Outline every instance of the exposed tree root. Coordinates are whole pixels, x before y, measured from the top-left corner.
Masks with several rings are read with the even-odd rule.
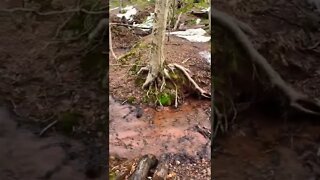
[[[207,92],[198,85],[192,78],[190,74],[192,72],[186,68],[182,66],[175,63],[167,65],[167,68],[164,68],[162,73],[158,73],[160,74],[158,76],[154,76],[151,72],[150,74],[150,69],[147,67],[143,67],[139,70],[137,74],[139,74],[144,71],[148,71],[148,74],[146,79],[143,85],[142,84],[142,88],[146,88],[151,86],[154,82],[154,84],[158,83],[155,81],[158,79],[162,79],[162,82],[160,87],[160,91],[161,93],[164,88],[164,87],[166,84],[166,79],[169,79],[171,82],[175,87],[175,107],[179,106],[178,105],[178,86],[170,75],[168,69],[172,70],[170,71],[174,71],[174,69],[176,69],[182,72],[183,74],[192,85],[194,90],[199,93],[202,97],[209,98],[211,98],[211,93]]]
[[[243,30],[239,25],[239,21],[235,22],[234,18],[233,18],[226,14],[218,10],[214,9],[211,13],[211,18],[212,16],[214,22],[219,24],[231,32],[235,37],[245,51],[249,56],[252,62],[258,66],[267,76],[272,86],[278,89],[288,100],[289,106],[300,112],[313,115],[320,115],[320,104],[319,100],[310,98],[306,95],[296,90],[290,85],[282,79],[278,72],[276,72],[273,68],[263,56],[255,49],[253,45],[243,31]]]
[[[199,86],[191,77],[189,73],[191,73],[190,70],[189,70],[182,66],[175,63],[167,65],[169,66],[174,67],[178,69],[183,72],[183,74],[187,77],[190,82],[194,87],[200,94],[202,96],[206,98],[211,98],[211,93],[209,93],[204,90],[200,87]]]
[[[111,27],[109,24],[109,45],[110,51],[112,55],[115,59],[116,60],[118,60],[118,58],[115,54],[113,50],[112,43],[112,34]]]
[[[108,18],[105,18],[101,19],[96,27],[88,36],[88,40],[91,41],[100,36],[102,32],[106,30],[106,28],[109,28],[109,47],[111,55],[117,60],[118,60],[118,58],[114,52],[112,45],[112,39],[111,24],[108,23]]]
[[[100,33],[103,32],[107,27],[108,29],[108,18],[104,18],[102,19],[101,19],[95,29],[90,33],[88,37],[89,41],[91,41],[97,37],[98,37],[102,34]]]

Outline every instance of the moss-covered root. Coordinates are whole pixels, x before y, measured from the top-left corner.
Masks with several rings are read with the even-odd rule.
[[[150,92],[150,86],[151,88],[154,84],[155,86],[156,92],[155,92],[157,99],[157,103],[158,101],[160,105],[163,105],[162,102],[167,102],[167,99],[171,99],[172,95],[172,93],[175,98],[175,107],[179,106],[178,105],[178,96],[179,92],[177,83],[178,84],[183,82],[181,82],[175,81],[176,77],[172,75],[168,72],[177,70],[181,72],[187,82],[183,83],[184,84],[191,84],[192,86],[191,88],[197,92],[203,97],[207,98],[211,98],[211,93],[207,92],[203,89],[194,81],[190,75],[190,70],[180,65],[173,63],[175,64],[170,64],[166,66],[163,70],[163,71],[158,74],[158,77],[154,77],[151,75],[148,67],[143,67],[139,70],[137,74],[141,74],[141,72],[148,72],[148,75],[146,80],[142,86],[143,89],[149,87],[149,89],[147,93],[147,96]],[[171,87],[171,91],[169,87],[169,93],[164,93],[167,89],[165,88],[167,85],[166,81],[169,80]],[[156,95],[161,94],[160,97]],[[159,79],[162,81],[157,81]],[[174,91],[174,94],[171,92]],[[184,86],[180,86],[178,87],[182,87]],[[159,93],[158,91],[157,89],[159,89]]]

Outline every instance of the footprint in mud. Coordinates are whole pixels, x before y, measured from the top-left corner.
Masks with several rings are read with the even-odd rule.
[[[109,109],[109,154],[131,159],[147,154],[153,154],[159,157],[163,154],[169,153],[176,154],[185,154],[191,157],[202,158],[210,158],[210,152],[208,152],[208,146],[209,138],[202,133],[197,127],[202,127],[205,129],[210,130],[210,116],[205,112],[210,106],[210,102],[200,101],[195,101],[188,105],[186,104],[177,110],[175,109],[166,108],[160,111],[157,111],[151,108],[144,108],[144,113],[142,117],[137,118],[135,113],[130,113],[134,108],[130,105],[127,104],[123,105],[117,102],[110,96]]]
[[[84,155],[85,147],[79,142],[57,135],[41,138],[34,134],[29,129],[18,128],[16,122],[13,117],[7,109],[0,106],[0,179],[50,179],[54,180],[73,179],[90,179],[83,173],[87,170],[85,159],[79,158]],[[106,177],[101,177],[98,179],[106,179]]]

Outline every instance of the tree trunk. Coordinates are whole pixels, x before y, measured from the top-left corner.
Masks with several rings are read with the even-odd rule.
[[[211,8],[212,10],[211,5],[211,1],[208,1],[209,5],[209,9],[208,13],[210,14],[208,14],[209,20],[209,30],[210,34],[212,34],[211,31]]]
[[[143,85],[143,88],[146,87],[157,78],[159,74],[163,69],[163,65],[165,60],[164,53],[165,34],[168,16],[169,8],[169,1],[171,0],[157,0],[155,6],[155,17],[153,25],[152,40],[151,57],[149,67],[149,73],[145,82]]]
[[[119,13],[123,13],[122,9],[123,11],[123,1],[121,0],[119,0]]]

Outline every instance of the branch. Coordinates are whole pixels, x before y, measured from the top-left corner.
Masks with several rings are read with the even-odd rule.
[[[119,23],[109,23],[110,25],[114,25],[121,26],[130,27],[142,29],[152,29],[152,27],[141,27],[127,24]]]
[[[179,13],[177,20],[173,29],[174,32],[178,27],[178,26],[182,13]]]

